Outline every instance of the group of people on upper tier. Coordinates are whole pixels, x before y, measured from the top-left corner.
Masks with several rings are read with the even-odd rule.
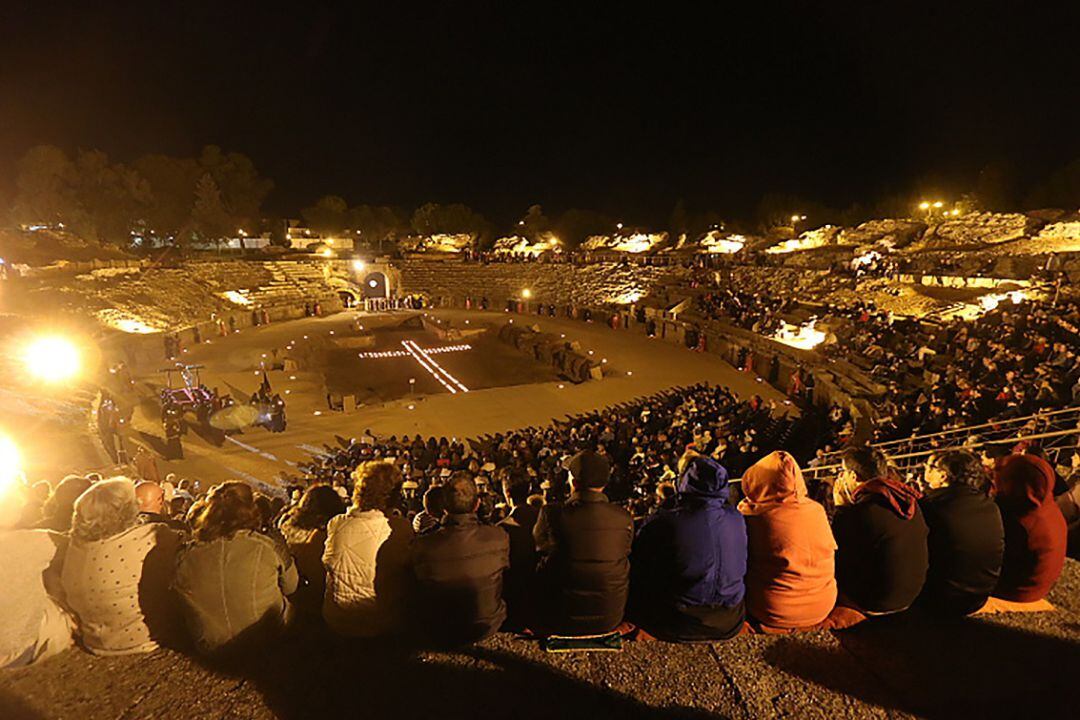
[[[815,352],[850,362],[884,385],[887,390],[875,405],[875,439],[881,441],[935,433],[943,430],[1064,408],[1080,402],[1080,354],[1077,350],[1077,336],[1080,325],[1080,301],[1059,296],[1052,302],[1030,300],[1002,302],[974,319],[958,317],[944,321],[895,316],[866,301],[814,308],[818,330],[826,330],[826,338]],[[786,318],[794,320],[799,304],[796,296],[769,292],[753,293],[721,287],[698,297],[696,308],[705,318],[722,319],[765,336],[772,336]]]
[[[977,611],[993,596],[1018,603],[1044,599],[1064,567],[1066,522],[1053,496],[1054,470],[1034,453],[1001,457],[989,472],[978,457],[964,451],[945,451],[926,464],[926,496],[898,478],[878,449],[851,448],[831,489],[835,506],[831,522],[824,506],[810,498],[798,464],[786,451],[772,452],[747,469],[737,494],[722,464],[690,446],[680,455],[674,493],[641,523],[603,493],[612,473],[607,457],[590,449],[568,458],[569,495],[549,504],[530,494],[529,476],[510,469],[499,476],[509,513],[496,525],[479,519],[480,491],[472,472],[456,471],[433,490],[422,521],[410,523],[401,510],[404,479],[393,462],[370,460],[357,466],[348,507],[333,487],[313,484],[294,505],[277,514],[246,483],[226,481],[195,502],[182,519],[168,517],[160,485],[119,478],[89,482],[73,502],[68,532],[21,526],[30,489],[15,484],[0,503],[0,570],[7,583],[0,597],[0,666],[26,665],[79,642],[94,654],[136,653],[190,641],[199,652],[214,653],[256,646],[304,619],[346,636],[412,635],[443,647],[477,642],[502,628],[544,635],[593,636],[616,632],[627,620],[658,637],[675,641],[726,640],[750,628],[773,632],[846,627],[858,621],[917,608],[936,615],[961,616]]]

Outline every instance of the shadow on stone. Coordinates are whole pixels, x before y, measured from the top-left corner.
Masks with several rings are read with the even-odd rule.
[[[827,688],[885,708],[897,709],[931,718],[980,717],[1076,717],[1074,670],[1080,667],[1080,643],[1070,639],[1039,634],[981,619],[941,621],[910,618],[867,623],[838,635],[842,646],[834,649],[811,645],[794,637],[778,641],[765,651],[765,660],[775,668]],[[846,664],[842,655],[849,653],[879,682],[869,685],[862,680],[833,670]]]
[[[0,716],[5,720],[44,720],[45,716],[33,709],[19,696],[7,691],[0,690]]]
[[[512,654],[476,646],[453,652],[434,652],[407,646],[400,641],[348,640],[315,631],[252,654],[235,655],[226,661],[203,661],[215,671],[251,681],[277,718],[338,717],[361,716],[367,718],[438,717],[444,720],[485,718],[550,719],[559,717],[714,718],[718,715],[694,708],[652,708],[618,693],[611,692]]]

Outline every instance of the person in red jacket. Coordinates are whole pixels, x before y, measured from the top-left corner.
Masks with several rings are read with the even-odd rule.
[[[1066,522],[1053,497],[1054,471],[1045,460],[1030,454],[1014,454],[999,459],[994,468],[993,494],[1001,512],[1005,535],[1005,549],[1001,574],[994,596],[1016,602],[1033,602],[1044,598],[1061,574],[1066,554],[1067,534]]]

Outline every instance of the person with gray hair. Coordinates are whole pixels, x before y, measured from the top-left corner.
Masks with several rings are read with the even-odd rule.
[[[67,606],[75,613],[82,644],[93,654],[112,655],[148,652],[158,648],[161,641],[170,637],[177,627],[175,605],[170,588],[178,542],[177,534],[161,523],[140,524],[134,484],[127,477],[115,477],[92,485],[75,501],[70,543],[61,570],[61,582]]]
[[[45,578],[53,577],[48,571],[53,564],[64,539],[62,535],[45,529],[22,529],[17,526],[27,502],[27,489],[18,484],[13,484],[5,490],[0,490],[0,577],[4,577],[4,590],[0,594],[0,668],[25,666],[61,652],[72,645],[72,621],[58,603],[49,596]]]

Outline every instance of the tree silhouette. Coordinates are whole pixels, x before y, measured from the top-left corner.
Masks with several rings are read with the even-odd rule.
[[[199,179],[196,185],[194,202],[191,218],[191,227],[195,234],[202,240],[219,244],[233,232],[235,223],[225,207],[220,189],[210,173],[204,173]]]

